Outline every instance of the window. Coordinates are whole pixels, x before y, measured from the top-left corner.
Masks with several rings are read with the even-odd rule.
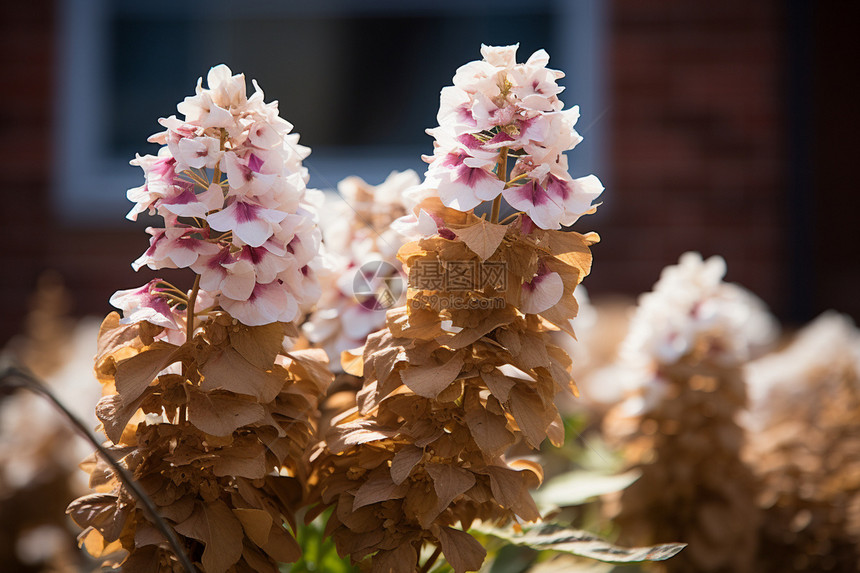
[[[423,130],[435,125],[439,90],[450,83],[456,67],[479,57],[480,43],[500,45],[520,42],[520,60],[541,47],[551,53],[551,67],[567,71],[565,104],[580,104],[583,114],[578,128],[587,137],[571,158],[575,176],[599,170],[600,129],[591,127],[603,109],[601,89],[602,5],[599,0],[570,1],[448,0],[433,4],[408,0],[320,1],[310,5],[273,1],[239,3],[222,1],[158,0],[137,3],[102,0],[65,0],[61,1],[58,79],[55,202],[61,221],[73,225],[118,223],[129,207],[124,190],[142,184],[140,170],[127,165],[136,153],[155,153],[156,145],[146,143],[147,136],[160,130],[156,119],[174,113],[176,104],[193,91],[194,82],[218,62],[259,81],[268,101],[278,99],[282,116],[291,122],[313,152],[305,163],[311,174],[310,186],[332,190],[340,179],[355,173],[376,185],[392,170],[414,169],[423,174],[422,154],[432,153],[432,140]]]

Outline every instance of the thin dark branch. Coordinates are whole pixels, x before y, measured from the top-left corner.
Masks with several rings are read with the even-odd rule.
[[[155,525],[165,537],[177,558],[187,573],[196,573],[195,569],[172,528],[159,514],[153,502],[140,488],[129,471],[113,458],[108,450],[93,436],[82,422],[64,406],[62,402],[39,380],[29,373],[19,368],[12,366],[4,368],[0,374],[0,387],[26,388],[50,400],[70,422],[81,436],[86,438],[111,466],[126,486],[143,506]]]
[[[437,546],[434,551],[420,569],[418,573],[428,573],[440,555],[441,553],[441,546]]]

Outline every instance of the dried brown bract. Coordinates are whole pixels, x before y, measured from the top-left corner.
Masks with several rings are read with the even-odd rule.
[[[747,456],[762,484],[759,502],[764,518],[760,534],[760,569],[765,570],[818,572],[829,571],[853,571],[860,567],[860,415],[860,334],[849,318],[831,312],[823,315],[801,331],[788,348],[751,364],[748,373],[756,401],[750,422],[751,438]]]
[[[685,253],[677,264],[664,269],[653,291],[643,295],[622,348],[619,375],[629,394],[603,421],[608,436],[623,446],[630,465],[642,471],[642,477],[622,492],[616,520],[626,543],[645,544],[678,541],[690,544],[682,553],[663,564],[666,571],[739,573],[753,570],[759,514],[755,503],[756,483],[750,468],[740,459],[745,436],[737,418],[747,406],[747,391],[741,368],[745,361],[769,343],[775,333],[774,322],[759,299],[737,285],[722,282],[727,265],[719,256],[704,260],[696,253]]]
[[[275,323],[249,328],[222,312],[214,312],[199,326],[191,340],[179,345],[156,339],[162,329],[147,322],[123,325],[115,312],[106,317],[100,333],[96,372],[107,393],[96,409],[117,459],[128,468],[182,540],[187,554],[208,573],[232,571],[277,571],[277,563],[297,560],[301,549],[284,525],[294,525],[294,514],[302,497],[302,482],[308,470],[300,461],[314,431],[312,414],[331,379],[323,350],[286,351],[284,342],[296,332],[292,324]],[[159,572],[180,569],[160,532],[104,461],[92,459],[84,466],[97,493],[75,500],[67,511],[84,530],[79,538],[91,553],[127,571],[150,570],[154,561]]]
[[[746,387],[740,368],[711,363],[700,352],[694,351],[676,363],[660,369],[659,376],[667,386],[663,399],[650,411],[631,420],[612,412],[605,422],[607,432],[623,443],[629,466],[642,470],[642,476],[620,494],[620,511],[611,517],[621,530],[624,543],[645,544],[678,541],[689,543],[685,551],[658,566],[666,571],[689,572],[734,572],[754,571],[754,560],[757,547],[756,534],[760,519],[755,502],[757,483],[750,468],[740,459],[745,436],[736,418],[746,404]]]
[[[549,332],[569,328],[577,307],[572,290],[590,270],[590,248],[597,236],[536,229],[524,234],[520,221],[504,227],[446,207],[431,197],[419,206],[445,224],[440,234],[405,245],[398,254],[410,274],[407,306],[388,311],[387,328],[369,336],[360,360],[347,353],[343,359],[346,370],[364,379],[355,407],[336,418],[314,457],[318,472],[313,479],[320,506],[335,506],[326,531],[334,536],[339,552],[357,562],[371,555],[370,571],[412,573],[416,568],[423,543],[436,545],[456,572],[479,569],[486,553],[482,546],[464,531],[476,520],[503,523],[515,518],[534,522],[540,515],[528,491],[542,481],[543,471],[535,461],[506,459],[505,454],[516,443],[537,449],[546,437],[554,444],[561,445],[565,432],[553,398],[561,391],[575,392],[568,355],[552,343]],[[523,284],[532,281],[546,267],[561,276],[564,289],[555,304],[534,314],[521,311]],[[429,282],[441,278],[440,289]]]

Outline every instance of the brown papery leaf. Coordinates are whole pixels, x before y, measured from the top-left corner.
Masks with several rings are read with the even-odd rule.
[[[414,339],[425,340],[431,340],[443,334],[438,312],[423,308],[414,308],[410,305],[389,311],[387,319],[387,324],[392,334],[396,337],[407,336]]]
[[[397,547],[390,551],[380,551],[374,556],[371,571],[380,571],[386,573],[414,573],[418,560],[418,555],[414,546],[410,543],[402,543]]]
[[[592,255],[589,247],[599,241],[599,237],[595,232],[584,235],[570,231],[558,231],[551,230],[545,231],[549,249],[557,258],[570,265],[581,270],[583,276],[589,275],[592,264]]]
[[[128,324],[120,324],[120,314],[115,311],[107,315],[100,326],[98,337],[98,344],[95,362],[97,364],[104,358],[122,347],[133,345],[144,345],[139,339],[141,327],[141,323]]]
[[[118,499],[116,494],[96,493],[79,498],[70,503],[66,510],[66,512],[76,524],[83,528],[91,526],[100,530],[113,529],[111,525],[116,519],[118,508]]]
[[[515,385],[516,381],[500,372],[499,370],[494,369],[489,372],[481,372],[481,378],[487,386],[490,391],[499,401],[504,402],[508,400],[511,388]]]
[[[188,407],[188,421],[202,431],[215,436],[230,436],[237,428],[259,421],[264,417],[265,411],[263,405],[226,394],[211,393],[207,394],[196,391],[191,391]]]
[[[402,487],[394,483],[391,478],[389,472],[382,471],[375,477],[363,483],[356,492],[353,504],[353,511],[365,506],[387,500],[392,499],[399,499],[405,496],[406,491],[405,486]]]
[[[262,548],[268,555],[278,562],[287,563],[291,563],[296,561],[301,557],[302,553],[301,549],[296,540],[290,535],[286,531],[279,523],[270,530],[269,539],[267,543]]]
[[[477,571],[481,567],[487,552],[481,544],[466,532],[448,527],[440,527],[438,536],[444,556],[456,573],[463,573],[467,571]]]
[[[373,420],[358,420],[358,421],[340,425],[333,427],[326,439],[327,444],[330,450],[334,453],[341,453],[351,446],[384,439],[392,437],[395,433],[394,431],[386,430],[379,427],[377,422]]]
[[[524,478],[534,479],[534,473],[529,469],[523,470],[528,473],[524,476],[519,471],[498,466],[488,466],[482,473],[489,475],[492,494],[496,501],[504,507],[513,509],[516,514],[527,521],[534,521],[540,518],[540,514],[526,487]]]
[[[470,324],[462,319],[473,319],[478,314],[473,310],[461,310],[454,313],[454,324],[464,329],[452,336],[440,337],[439,341],[447,347],[454,349],[463,348],[473,343],[499,326],[511,323],[516,317],[513,307],[508,306],[503,309],[496,309],[481,317],[479,321]]]
[[[159,558],[159,548],[154,546],[149,546],[136,549],[121,565],[121,569],[122,573],[160,573]]]
[[[269,369],[274,362],[276,356],[280,353],[284,337],[284,329],[280,323],[272,323],[262,326],[249,327],[241,324],[232,327],[229,331],[230,343],[243,358],[252,364],[264,370]]]
[[[475,225],[456,230],[455,234],[459,238],[474,252],[479,256],[482,261],[487,259],[495,253],[502,241],[507,231],[507,227],[503,225],[493,224],[481,218]]]
[[[201,561],[206,573],[224,573],[241,558],[243,547],[243,530],[241,524],[224,502],[219,499],[211,503],[200,503],[189,519],[175,526],[176,531],[182,535],[202,542],[205,546]]]
[[[109,542],[102,535],[99,531],[92,527],[88,527],[81,532],[77,538],[79,546],[85,548],[87,552],[93,557],[98,559],[116,552],[122,550],[122,545],[118,540]]]
[[[407,387],[418,395],[427,398],[436,398],[440,392],[446,388],[459,374],[464,362],[463,353],[456,353],[447,362],[435,367],[419,367],[407,368],[399,372],[403,382]]]
[[[430,521],[447,508],[454,499],[472,487],[475,483],[475,478],[472,472],[455,466],[431,463],[427,463],[424,467],[433,481],[434,489],[438,498],[438,502],[435,508],[436,515],[431,516]],[[428,527],[430,522],[424,522],[421,526]]]
[[[179,359],[178,351],[180,347],[161,341],[157,341],[147,349],[140,353],[117,364],[115,379],[117,392],[125,403],[130,403],[137,399],[162,370]]]
[[[546,341],[538,335],[533,335],[529,333],[523,333],[520,339],[520,351],[514,355],[520,364],[523,370],[528,370],[540,367],[548,368],[550,365],[550,361],[546,346]]]
[[[521,459],[509,461],[509,465],[513,470],[517,470],[523,478],[527,488],[531,489],[536,488],[543,482],[544,474],[543,467],[537,462],[533,460]]]
[[[422,449],[412,446],[406,446],[396,453],[392,460],[390,471],[393,482],[398,485],[404,482],[418,462],[422,459],[424,452]]]
[[[538,448],[545,437],[547,428],[554,417],[554,411],[547,421],[547,414],[544,403],[538,395],[517,385],[512,389],[509,397],[511,412],[524,435],[528,444],[533,448]]]
[[[266,545],[268,542],[273,522],[272,516],[267,511],[258,509],[239,509],[235,508],[231,510],[241,523],[244,530],[247,536],[252,542],[261,547]]]
[[[549,439],[551,444],[556,447],[560,447],[564,444],[565,432],[562,418],[559,413],[547,429],[547,436]]]
[[[301,379],[310,381],[314,383],[319,391],[324,394],[328,387],[334,379],[334,375],[329,368],[328,356],[324,349],[316,348],[309,348],[307,349],[295,350],[286,355],[293,361],[293,364],[287,366],[288,370],[293,373],[298,368]]]
[[[157,527],[145,522],[137,524],[134,534],[134,544],[136,548],[138,548],[150,545],[157,545],[165,541],[164,535]],[[124,570],[126,569],[124,564]]]
[[[280,573],[279,569],[273,561],[274,561],[257,548],[250,543],[245,543],[242,557],[250,568],[250,570],[241,570],[245,573]]]
[[[363,377],[364,373],[364,362],[361,348],[356,349],[341,351],[341,366],[345,373],[358,377]]]
[[[520,340],[520,334],[509,328],[498,329],[495,335],[499,342],[514,356],[520,353],[522,347],[522,343]]]
[[[285,379],[256,367],[246,360],[235,350],[228,347],[221,352],[213,355],[200,369],[204,377],[200,384],[200,389],[207,392],[217,389],[222,389],[237,393],[256,397],[263,403],[271,402],[282,389]]]
[[[539,314],[568,334],[575,337],[575,335],[571,321],[571,317],[575,317],[578,313],[579,307],[578,303],[572,294],[564,293],[558,303],[552,307],[540,313]]]
[[[135,400],[126,405],[119,394],[114,394],[102,397],[96,405],[96,416],[102,423],[107,437],[116,444],[120,441],[124,429],[143,401],[152,393],[147,389]]]
[[[266,451],[264,446],[252,435],[235,440],[231,447],[221,449],[217,453],[213,468],[214,476],[237,476],[252,479],[263,478],[268,472],[266,462]]]
[[[468,411],[465,418],[466,423],[475,441],[484,454],[492,459],[500,455],[515,442],[515,437],[506,427],[506,418],[489,412],[482,408]]]
[[[423,199],[413,210],[416,214],[423,209],[428,213],[444,220],[447,225],[456,227],[470,225],[478,219],[474,214],[458,210],[444,206],[439,197],[433,196]]]

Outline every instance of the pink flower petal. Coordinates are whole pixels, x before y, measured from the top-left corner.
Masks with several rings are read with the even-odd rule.
[[[216,213],[207,216],[207,220],[210,226],[217,231],[225,232],[230,231],[243,242],[253,247],[258,247],[264,244],[275,232],[275,225],[286,217],[288,213],[271,209],[266,209],[258,205],[242,201],[235,201],[228,207]]]
[[[522,286],[520,310],[526,314],[537,314],[549,309],[556,305],[561,299],[564,289],[564,284],[559,274],[555,272],[548,272],[534,277],[531,282],[524,282]]]
[[[121,310],[123,315],[122,324],[132,324],[137,322],[146,321],[159,326],[175,329],[179,327],[173,312],[164,296],[159,294],[157,285],[162,282],[161,279],[155,279],[140,288],[116,291],[110,298],[110,304]]]
[[[257,284],[248,300],[235,300],[222,296],[221,305],[224,310],[242,323],[249,326],[258,326],[275,322],[290,322],[298,316],[298,305],[294,296],[278,281],[266,284]]]

